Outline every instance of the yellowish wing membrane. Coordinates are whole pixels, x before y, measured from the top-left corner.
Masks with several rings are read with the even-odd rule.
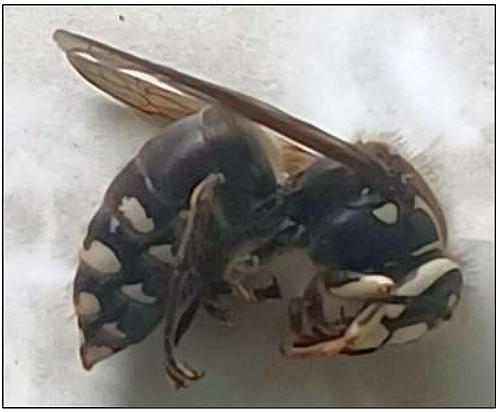
[[[96,45],[91,41],[64,31],[57,31],[54,37],[66,53],[69,61],[76,70],[88,81],[99,89],[125,104],[148,115],[161,118],[167,123],[193,114],[205,106],[205,102],[177,90],[156,78],[153,74],[153,68],[149,69],[144,65],[138,65],[125,59],[102,45]]]

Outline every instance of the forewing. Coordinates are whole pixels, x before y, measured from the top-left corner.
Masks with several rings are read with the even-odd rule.
[[[88,81],[102,91],[145,114],[158,118],[165,122],[170,122],[192,114],[204,107],[206,102],[178,90],[157,78],[155,69],[145,60],[134,61],[130,56],[106,45],[78,35],[73,34],[63,30],[59,30],[54,33],[54,38],[66,55],[72,66]]]
[[[176,119],[198,110],[206,104],[219,103],[269,129],[288,144],[295,145],[314,156],[324,155],[342,162],[353,168],[358,173],[374,178],[379,172],[378,166],[359,148],[332,135],[304,121],[292,116],[273,106],[241,93],[217,85],[186,74],[166,66],[151,62],[113,48],[97,41],[62,30],[57,30],[54,35],[54,39],[65,52],[73,66],[88,80],[101,89],[122,101],[146,113],[163,116],[163,118]]]

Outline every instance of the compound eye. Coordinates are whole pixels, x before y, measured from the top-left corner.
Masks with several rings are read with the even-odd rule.
[[[411,255],[417,257],[438,249],[441,250],[444,248],[444,244],[443,235],[440,224],[435,214],[427,203],[423,199],[418,196],[415,197],[414,207],[410,219],[411,233],[410,237],[411,241]]]

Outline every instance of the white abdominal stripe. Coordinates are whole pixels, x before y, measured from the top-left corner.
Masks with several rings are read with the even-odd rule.
[[[83,291],[78,294],[76,298],[76,304],[75,308],[76,310],[76,314],[81,317],[84,316],[94,316],[98,315],[101,310],[101,306],[99,301],[95,295],[91,293]]]
[[[137,198],[124,196],[121,200],[118,210],[123,218],[130,224],[132,228],[138,232],[143,233],[149,233],[154,231],[155,227],[154,222],[152,218],[147,216],[146,210]]]
[[[133,284],[121,285],[121,292],[133,301],[138,302],[145,304],[152,304],[157,302],[157,298],[149,295],[145,294],[143,290],[143,283],[137,283]]]
[[[121,264],[117,255],[110,247],[98,240],[92,240],[88,248],[83,247],[80,251],[79,257],[81,261],[94,270],[96,274],[101,274],[102,276],[115,275],[121,270]]]

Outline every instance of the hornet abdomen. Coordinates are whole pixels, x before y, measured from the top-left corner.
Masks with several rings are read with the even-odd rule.
[[[218,108],[210,108],[168,126],[162,135],[149,141],[112,182],[106,193],[102,204],[90,223],[80,254],[80,261],[74,285],[74,299],[81,335],[81,355],[85,369],[90,369],[96,362],[145,338],[163,317],[167,302],[169,279],[173,273],[178,228],[188,213],[190,197],[196,186],[210,174],[219,174],[224,176],[223,188],[219,192],[224,216],[234,229],[246,223],[254,204],[258,204],[275,191],[276,182],[272,164],[258,130],[246,122]],[[213,277],[223,273],[213,273],[207,281],[214,281]]]

